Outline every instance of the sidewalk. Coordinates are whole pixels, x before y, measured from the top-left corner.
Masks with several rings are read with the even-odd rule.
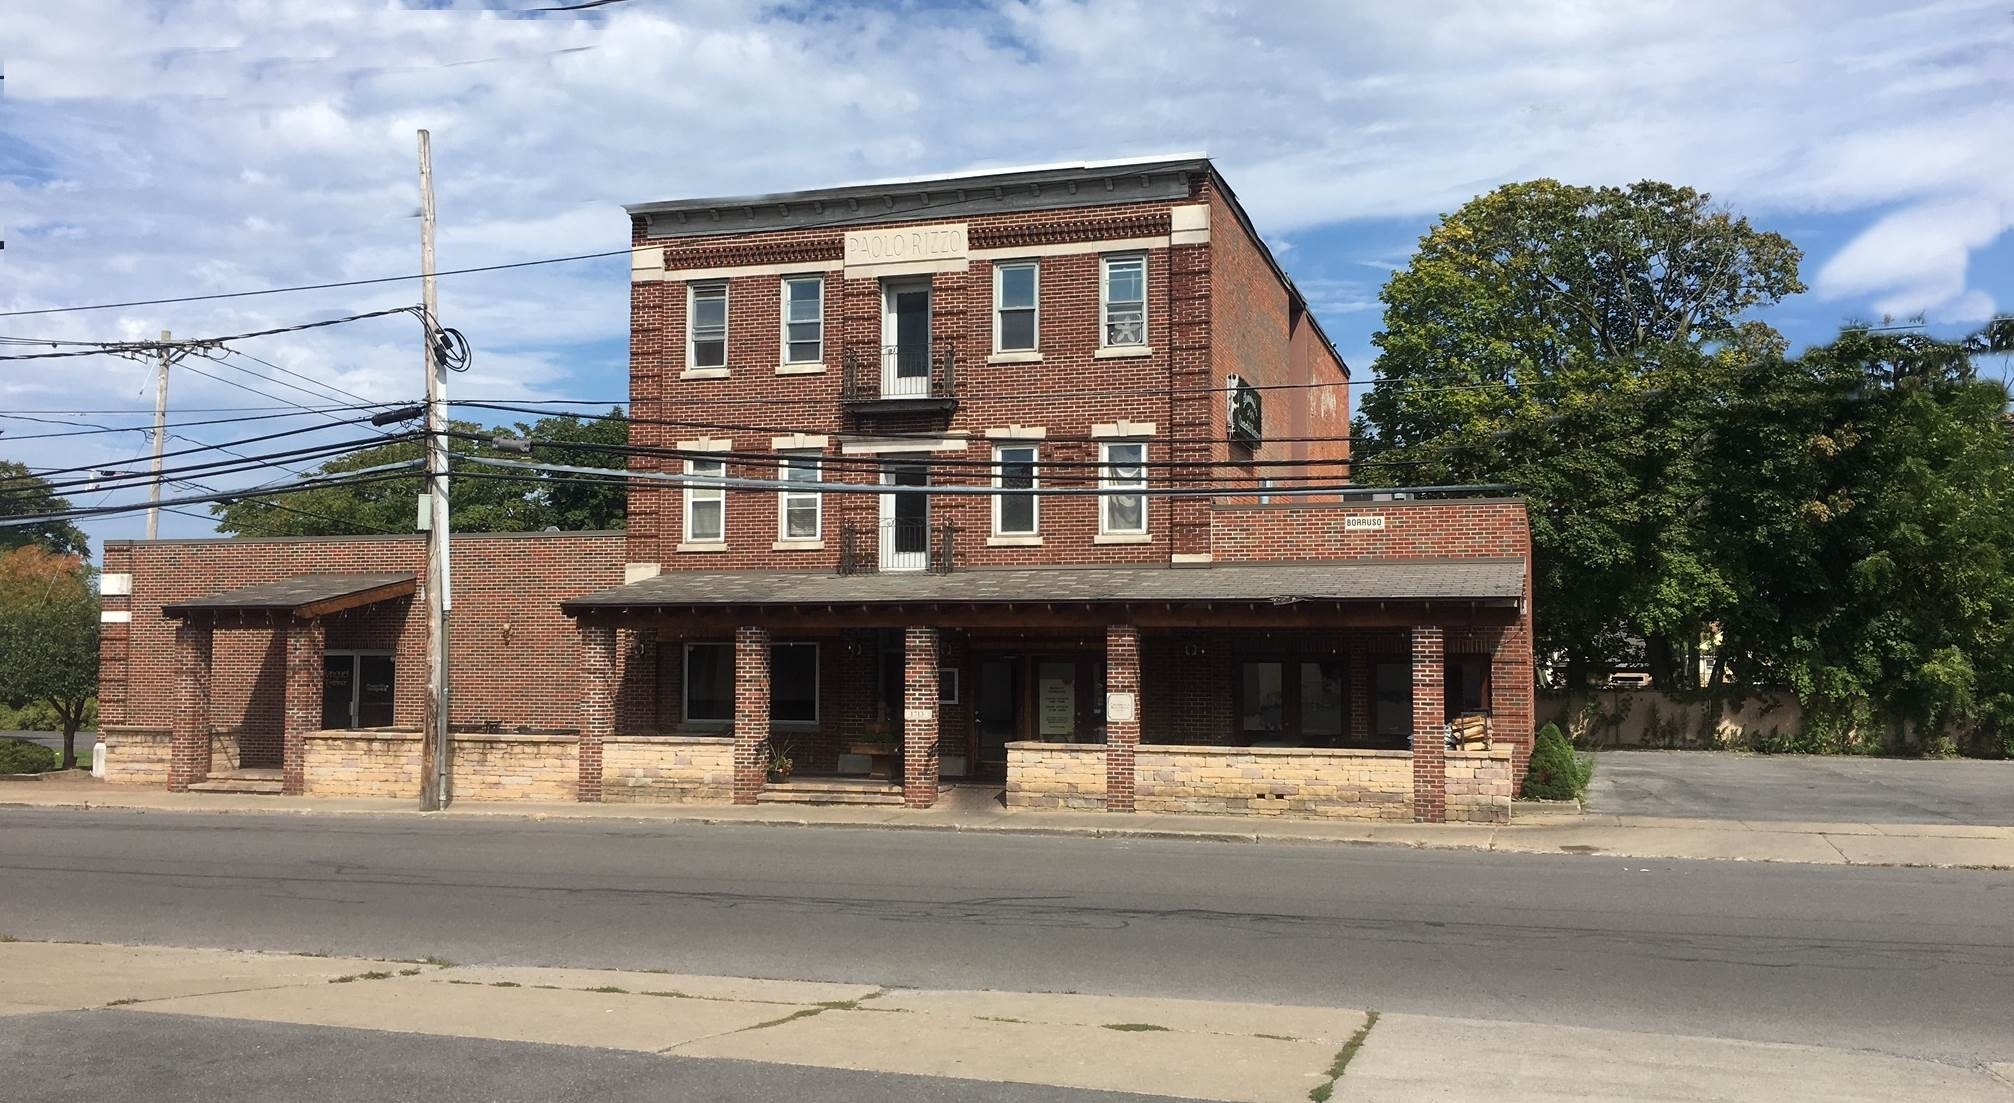
[[[1865,1051],[1509,1022],[1463,1020],[1339,1008],[1053,993],[895,989],[877,985],[576,969],[464,965],[127,946],[17,942],[0,944],[0,1052],[43,1029],[39,1014],[83,1011],[95,1016],[186,1016],[229,1024],[251,1022],[632,1051],[658,1058],[741,1061],[947,1078],[945,1097],[976,1098],[985,1084],[1002,1082],[1224,1101],[1405,1100],[1428,1098],[1513,1103],[1589,1098],[1620,1101],[1937,1099],[1946,1103],[2014,1103],[2014,1066],[1952,1065]]]
[[[1518,806],[1513,825],[1371,823],[1236,816],[1118,815],[1098,812],[1008,811],[993,799],[996,789],[972,786],[948,787],[936,809],[916,810],[875,806],[595,804],[461,802],[440,813],[420,813],[411,801],[180,793],[105,784],[85,775],[59,775],[41,781],[0,783],[0,806],[231,813],[471,817],[897,829],[1305,844],[1367,844],[1539,854],[1793,862],[1832,865],[2014,869],[2014,827],[1675,819],[1591,814]]]

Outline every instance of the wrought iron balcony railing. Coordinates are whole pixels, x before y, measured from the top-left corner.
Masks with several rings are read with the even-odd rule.
[[[849,525],[842,528],[838,572],[844,575],[881,572],[949,573],[954,567],[955,529],[949,523],[914,520],[885,520],[874,524]]]
[[[951,409],[956,399],[956,366],[953,345],[942,343],[932,346],[912,344],[848,348],[842,358],[841,400],[855,409],[899,408],[904,411]]]

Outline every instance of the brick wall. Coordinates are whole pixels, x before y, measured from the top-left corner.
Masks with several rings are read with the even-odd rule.
[[[1311,559],[1394,558],[1481,558],[1530,557],[1527,505],[1519,500],[1448,499],[1381,502],[1324,503],[1220,504],[1212,510],[1212,550],[1217,561],[1287,561]],[[1353,516],[1382,516],[1383,530],[1348,532],[1346,518]]]
[[[455,801],[519,801],[570,802],[577,799],[579,777],[577,737],[558,735],[499,735],[459,734],[453,739],[451,791]]]
[[[1471,751],[1451,749],[1446,752],[1445,818],[1447,822],[1508,823],[1511,817],[1512,783],[1512,747],[1498,746],[1488,751]]]
[[[391,798],[417,798],[421,787],[422,737],[418,731],[316,731],[303,735],[303,793],[308,796]]]
[[[1401,751],[1348,750],[1303,748],[1219,748],[1149,744],[1139,747],[1136,806],[1140,812],[1302,816],[1403,822],[1412,820],[1413,779],[1411,754]]]
[[[605,739],[602,752],[602,799],[609,803],[664,803],[729,802],[733,797],[734,741],[731,737],[618,736]]]
[[[455,589],[451,633],[454,722],[570,729],[578,725],[578,628],[558,611],[559,600],[622,583],[623,536],[619,532],[561,534],[457,535],[453,560]],[[101,715],[108,726],[168,727],[175,714],[174,624],[160,615],[163,604],[310,572],[424,571],[424,540],[416,537],[361,538],[107,541],[104,570],[134,575],[134,594],[105,598],[107,610],[131,610],[131,624],[107,625],[101,641]],[[214,628],[208,726],[278,736],[285,718],[285,633],[259,620],[226,617]],[[425,706],[425,606],[421,600],[401,600],[324,618],[328,648],[395,650],[395,722],[419,726]],[[648,670],[628,671],[626,656],[618,656],[626,677],[649,677]]]
[[[1007,743],[1008,765],[1005,795],[1006,806],[1019,809],[1062,809],[1101,811],[1106,809],[1106,746],[1093,744],[1060,744],[1019,741]]]

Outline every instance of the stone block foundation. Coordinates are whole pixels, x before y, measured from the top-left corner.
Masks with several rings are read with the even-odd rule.
[[[578,737],[570,734],[457,734],[453,741],[451,784],[454,801],[576,802],[579,790]]]
[[[1099,811],[1106,810],[1106,747],[1098,744],[1063,744],[1022,741],[1007,743],[1008,767],[1005,797],[1007,807],[1021,809],[1063,809]]]
[[[1135,807],[1139,812],[1266,815],[1410,822],[1413,816],[1413,755],[1404,751],[1309,748],[1233,748],[1179,745],[1143,745],[1138,748]]]
[[[729,737],[656,736],[609,736],[602,739],[601,799],[607,803],[727,803],[733,798],[735,739]]]
[[[162,787],[168,785],[172,752],[172,734],[168,728],[122,727],[102,727],[98,735],[106,745],[105,781],[113,783]],[[80,744],[87,746],[88,733],[80,733]]]
[[[1447,750],[1446,755],[1445,807],[1447,822],[1492,823],[1509,823],[1511,816],[1512,782],[1515,748],[1508,744],[1500,744],[1488,751]]]
[[[305,733],[302,738],[303,795],[330,797],[406,798],[418,799],[421,774],[422,736],[417,730],[327,730]]]

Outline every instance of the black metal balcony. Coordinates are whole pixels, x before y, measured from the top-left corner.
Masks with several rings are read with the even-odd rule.
[[[849,525],[842,528],[838,572],[843,575],[883,572],[950,573],[954,566],[955,530],[949,523],[905,520],[887,520],[875,524]]]
[[[842,357],[841,402],[850,411],[861,414],[947,413],[956,407],[955,352],[949,343],[940,343],[934,346],[910,345],[848,348]]]

